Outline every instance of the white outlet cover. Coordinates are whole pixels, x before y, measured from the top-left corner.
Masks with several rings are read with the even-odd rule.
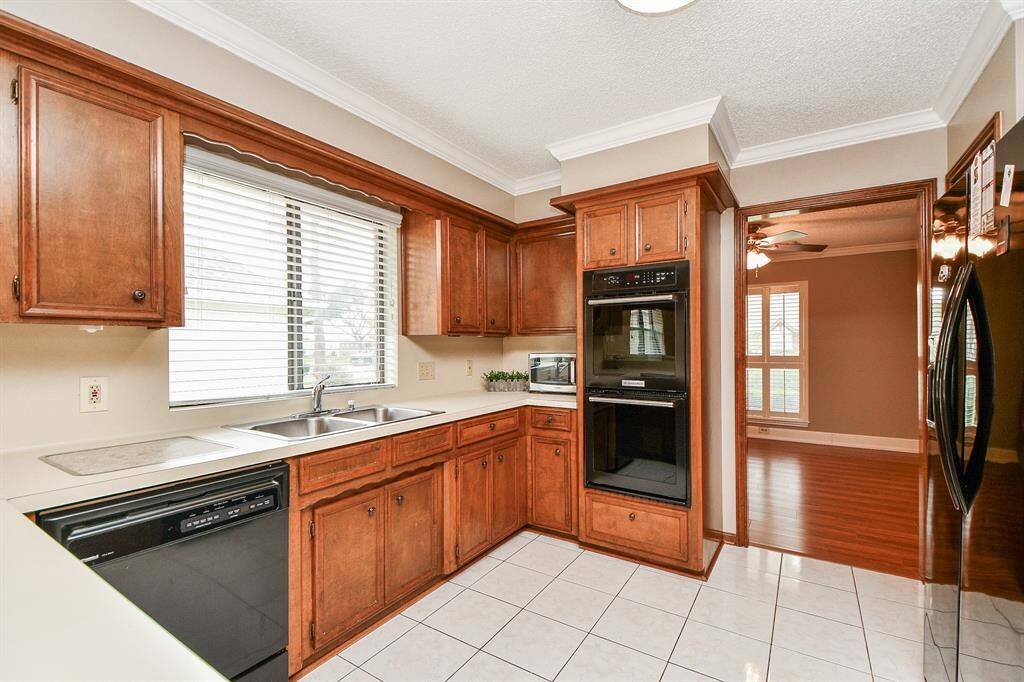
[[[432,380],[436,379],[435,368],[435,363],[431,361],[427,362],[422,362],[418,363],[418,377],[419,381]]]
[[[109,381],[108,377],[81,377],[79,394],[80,402],[80,412],[84,413],[91,412],[102,412],[108,410],[109,394]]]

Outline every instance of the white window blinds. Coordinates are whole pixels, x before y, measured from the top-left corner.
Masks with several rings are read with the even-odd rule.
[[[272,397],[307,390],[329,374],[331,387],[374,387],[394,385],[396,369],[397,232],[400,214],[282,174],[190,146],[186,148],[184,187],[185,327],[169,330],[169,404],[176,406]]]
[[[749,286],[746,301],[746,387],[748,416],[752,419],[768,421],[774,420],[806,426],[808,421],[807,369],[808,357],[806,345],[807,333],[807,282]]]

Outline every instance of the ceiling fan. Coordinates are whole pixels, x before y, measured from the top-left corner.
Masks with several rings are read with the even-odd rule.
[[[756,269],[770,262],[772,258],[765,252],[820,252],[826,249],[828,245],[820,244],[809,244],[801,243],[795,240],[807,237],[807,233],[796,230],[788,230],[775,235],[768,236],[760,229],[771,226],[769,223],[759,222],[753,222],[748,225],[749,231],[747,245],[747,269]]]

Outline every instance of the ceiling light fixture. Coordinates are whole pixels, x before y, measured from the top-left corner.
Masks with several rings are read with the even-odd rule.
[[[754,249],[747,251],[746,264],[747,270],[755,270],[768,264],[771,260],[769,256],[761,251]]]
[[[694,0],[618,0],[619,4],[624,8],[635,13],[650,16],[660,16],[673,13],[696,1]]]

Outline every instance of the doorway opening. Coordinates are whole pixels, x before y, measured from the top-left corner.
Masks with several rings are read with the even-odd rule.
[[[928,230],[936,183],[928,180],[772,203],[737,210],[736,349],[737,542],[908,576],[918,576],[921,473],[926,441],[923,429]]]

